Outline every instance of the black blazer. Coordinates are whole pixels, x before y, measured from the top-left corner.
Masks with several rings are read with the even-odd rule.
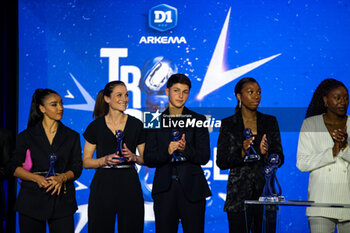
[[[225,211],[234,212],[238,212],[243,211],[243,206],[244,200],[255,200],[259,198],[262,193],[263,188],[265,184],[265,179],[263,170],[266,165],[266,159],[263,158],[259,161],[251,163],[244,163],[241,152],[245,138],[243,134],[244,126],[241,111],[239,111],[234,115],[222,120],[217,146],[217,157],[216,164],[221,170],[230,169],[227,187],[227,196],[224,209]],[[260,154],[260,143],[264,134],[266,134],[269,146],[268,154],[278,154],[283,164],[284,158],[281,142],[279,129],[277,121],[275,117],[257,112],[257,134],[255,138],[253,146],[257,153]]]
[[[13,175],[16,168],[20,166],[24,163],[27,149],[31,150],[31,156],[33,164],[31,172],[47,172],[50,166],[48,157],[50,153],[55,153],[57,157],[55,168],[55,173],[62,173],[71,170],[74,174],[74,179],[78,179],[82,171],[81,150],[80,137],[78,133],[65,126],[60,122],[51,146],[45,133],[41,122],[32,127],[25,130],[18,135],[15,152],[11,161],[10,169]],[[73,181],[66,182],[66,194],[63,193],[63,185],[59,196],[46,193],[44,189],[39,188],[36,183],[29,181],[22,181],[20,190],[16,204],[16,210],[23,214],[42,220],[46,220],[50,218],[60,218],[74,213],[77,209],[77,205],[75,197],[75,189]]]
[[[180,131],[180,135],[185,134],[186,143],[186,147],[183,154],[187,161],[179,163],[170,163],[172,157],[168,152],[168,146],[172,139],[171,134],[172,128],[168,128],[162,127],[161,129],[147,131],[146,144],[144,155],[144,161],[147,166],[152,167],[156,167],[156,170],[153,183],[152,196],[168,191],[172,180],[171,176],[176,173],[179,177],[179,181],[183,188],[186,198],[191,201],[197,201],[202,200],[211,195],[211,193],[202,169],[200,165],[204,165],[210,160],[210,145],[208,129],[203,127],[202,128],[192,127],[176,128]],[[184,107],[182,114],[184,117],[169,118],[169,110],[164,111],[161,116],[161,121],[165,120],[168,123],[170,119],[178,121],[190,119],[204,121],[205,117],[194,112]]]

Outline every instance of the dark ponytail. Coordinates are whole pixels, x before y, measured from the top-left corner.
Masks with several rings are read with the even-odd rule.
[[[348,92],[348,90],[345,85],[341,82],[337,80],[333,79],[325,79],[319,84],[314,93],[310,103],[307,110],[305,118],[326,113],[327,109],[324,102],[323,97],[328,95],[330,91],[341,86],[342,87],[344,87]]]
[[[104,100],[104,93],[103,95],[104,90],[100,90],[96,98],[93,114],[93,119],[95,119],[102,116],[106,115],[108,112],[108,105]]]
[[[104,97],[105,96],[110,97],[111,94],[115,86],[122,85],[126,87],[123,81],[112,81],[108,83],[107,83],[104,89],[99,91],[97,96],[96,99],[93,114],[93,119],[95,119],[103,116],[107,114],[109,110],[109,105],[105,102]]]
[[[53,90],[49,89],[36,89],[32,97],[32,99],[30,111],[28,119],[27,128],[33,127],[35,125],[39,122],[43,120],[43,114],[40,110],[39,105],[42,105],[43,107],[43,102],[46,97],[51,94],[57,94],[58,96],[58,93]]]
[[[237,97],[237,94],[241,94],[241,92],[245,84],[250,82],[257,83],[258,83],[254,78],[248,77],[246,77],[240,80],[239,81],[236,85],[235,88],[235,95],[237,99],[237,104],[235,109],[235,113],[237,113],[238,112],[240,108],[239,105],[239,101]]]

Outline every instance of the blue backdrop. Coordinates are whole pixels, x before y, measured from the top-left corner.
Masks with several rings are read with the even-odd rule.
[[[241,77],[250,76],[258,80],[262,90],[262,98],[260,111],[277,116],[280,125],[286,164],[278,170],[278,176],[283,188],[283,193],[287,200],[307,200],[308,175],[298,171],[295,165],[298,135],[306,108],[317,85],[325,78],[333,78],[343,81],[349,88],[350,16],[349,1],[318,0],[302,1],[266,1],[248,0],[190,1],[178,0],[168,1],[144,0],[132,1],[110,0],[50,0],[19,0],[19,131],[25,130],[32,93],[37,88],[52,88],[61,94],[65,107],[63,123],[82,134],[92,118],[92,111],[97,93],[108,81],[121,79],[127,83],[131,96],[129,104],[130,114],[142,117],[142,110],[161,100],[164,93],[150,90],[145,80],[158,63],[167,70],[152,74],[161,76],[162,72],[179,72],[187,74],[192,81],[193,86],[187,106],[207,115],[220,119],[233,114],[237,102],[234,93],[234,86]],[[206,223],[205,232],[228,232],[226,215],[223,211],[226,189],[227,171],[220,171],[215,164],[218,129],[214,127],[210,135],[212,156],[210,162],[203,168],[214,195],[207,200]],[[84,170],[82,175],[76,183],[79,209],[75,215],[76,232],[87,232],[87,207],[90,182],[95,170]],[[308,232],[304,207],[282,207],[280,215],[280,232]],[[142,167],[140,171],[140,179],[144,187],[146,214],[145,232],[154,232],[154,219],[150,194],[153,170]],[[85,140],[81,136],[82,146]],[[160,95],[151,98],[155,93]]]

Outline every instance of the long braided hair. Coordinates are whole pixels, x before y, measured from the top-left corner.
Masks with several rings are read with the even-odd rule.
[[[345,88],[347,92],[348,90],[344,84],[340,81],[333,79],[325,79],[319,84],[314,93],[310,103],[307,110],[305,118],[325,113],[327,112],[327,108],[323,100],[323,97],[328,95],[330,91],[341,86]]]

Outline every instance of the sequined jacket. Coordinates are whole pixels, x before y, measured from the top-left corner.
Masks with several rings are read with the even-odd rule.
[[[245,138],[243,134],[244,126],[241,111],[239,111],[234,115],[222,120],[217,146],[217,158],[216,163],[219,168],[223,170],[230,169],[227,187],[227,194],[224,209],[224,211],[231,212],[239,212],[243,211],[244,204],[244,200],[257,200],[262,193],[265,182],[263,170],[266,164],[266,160],[263,156],[259,161],[250,163],[245,163],[241,155],[241,151]],[[278,154],[280,157],[283,165],[284,157],[281,142],[279,129],[277,121],[275,117],[257,112],[257,134],[255,138],[253,146],[257,153],[260,154],[260,142],[265,133],[267,137],[269,146],[268,154]]]

